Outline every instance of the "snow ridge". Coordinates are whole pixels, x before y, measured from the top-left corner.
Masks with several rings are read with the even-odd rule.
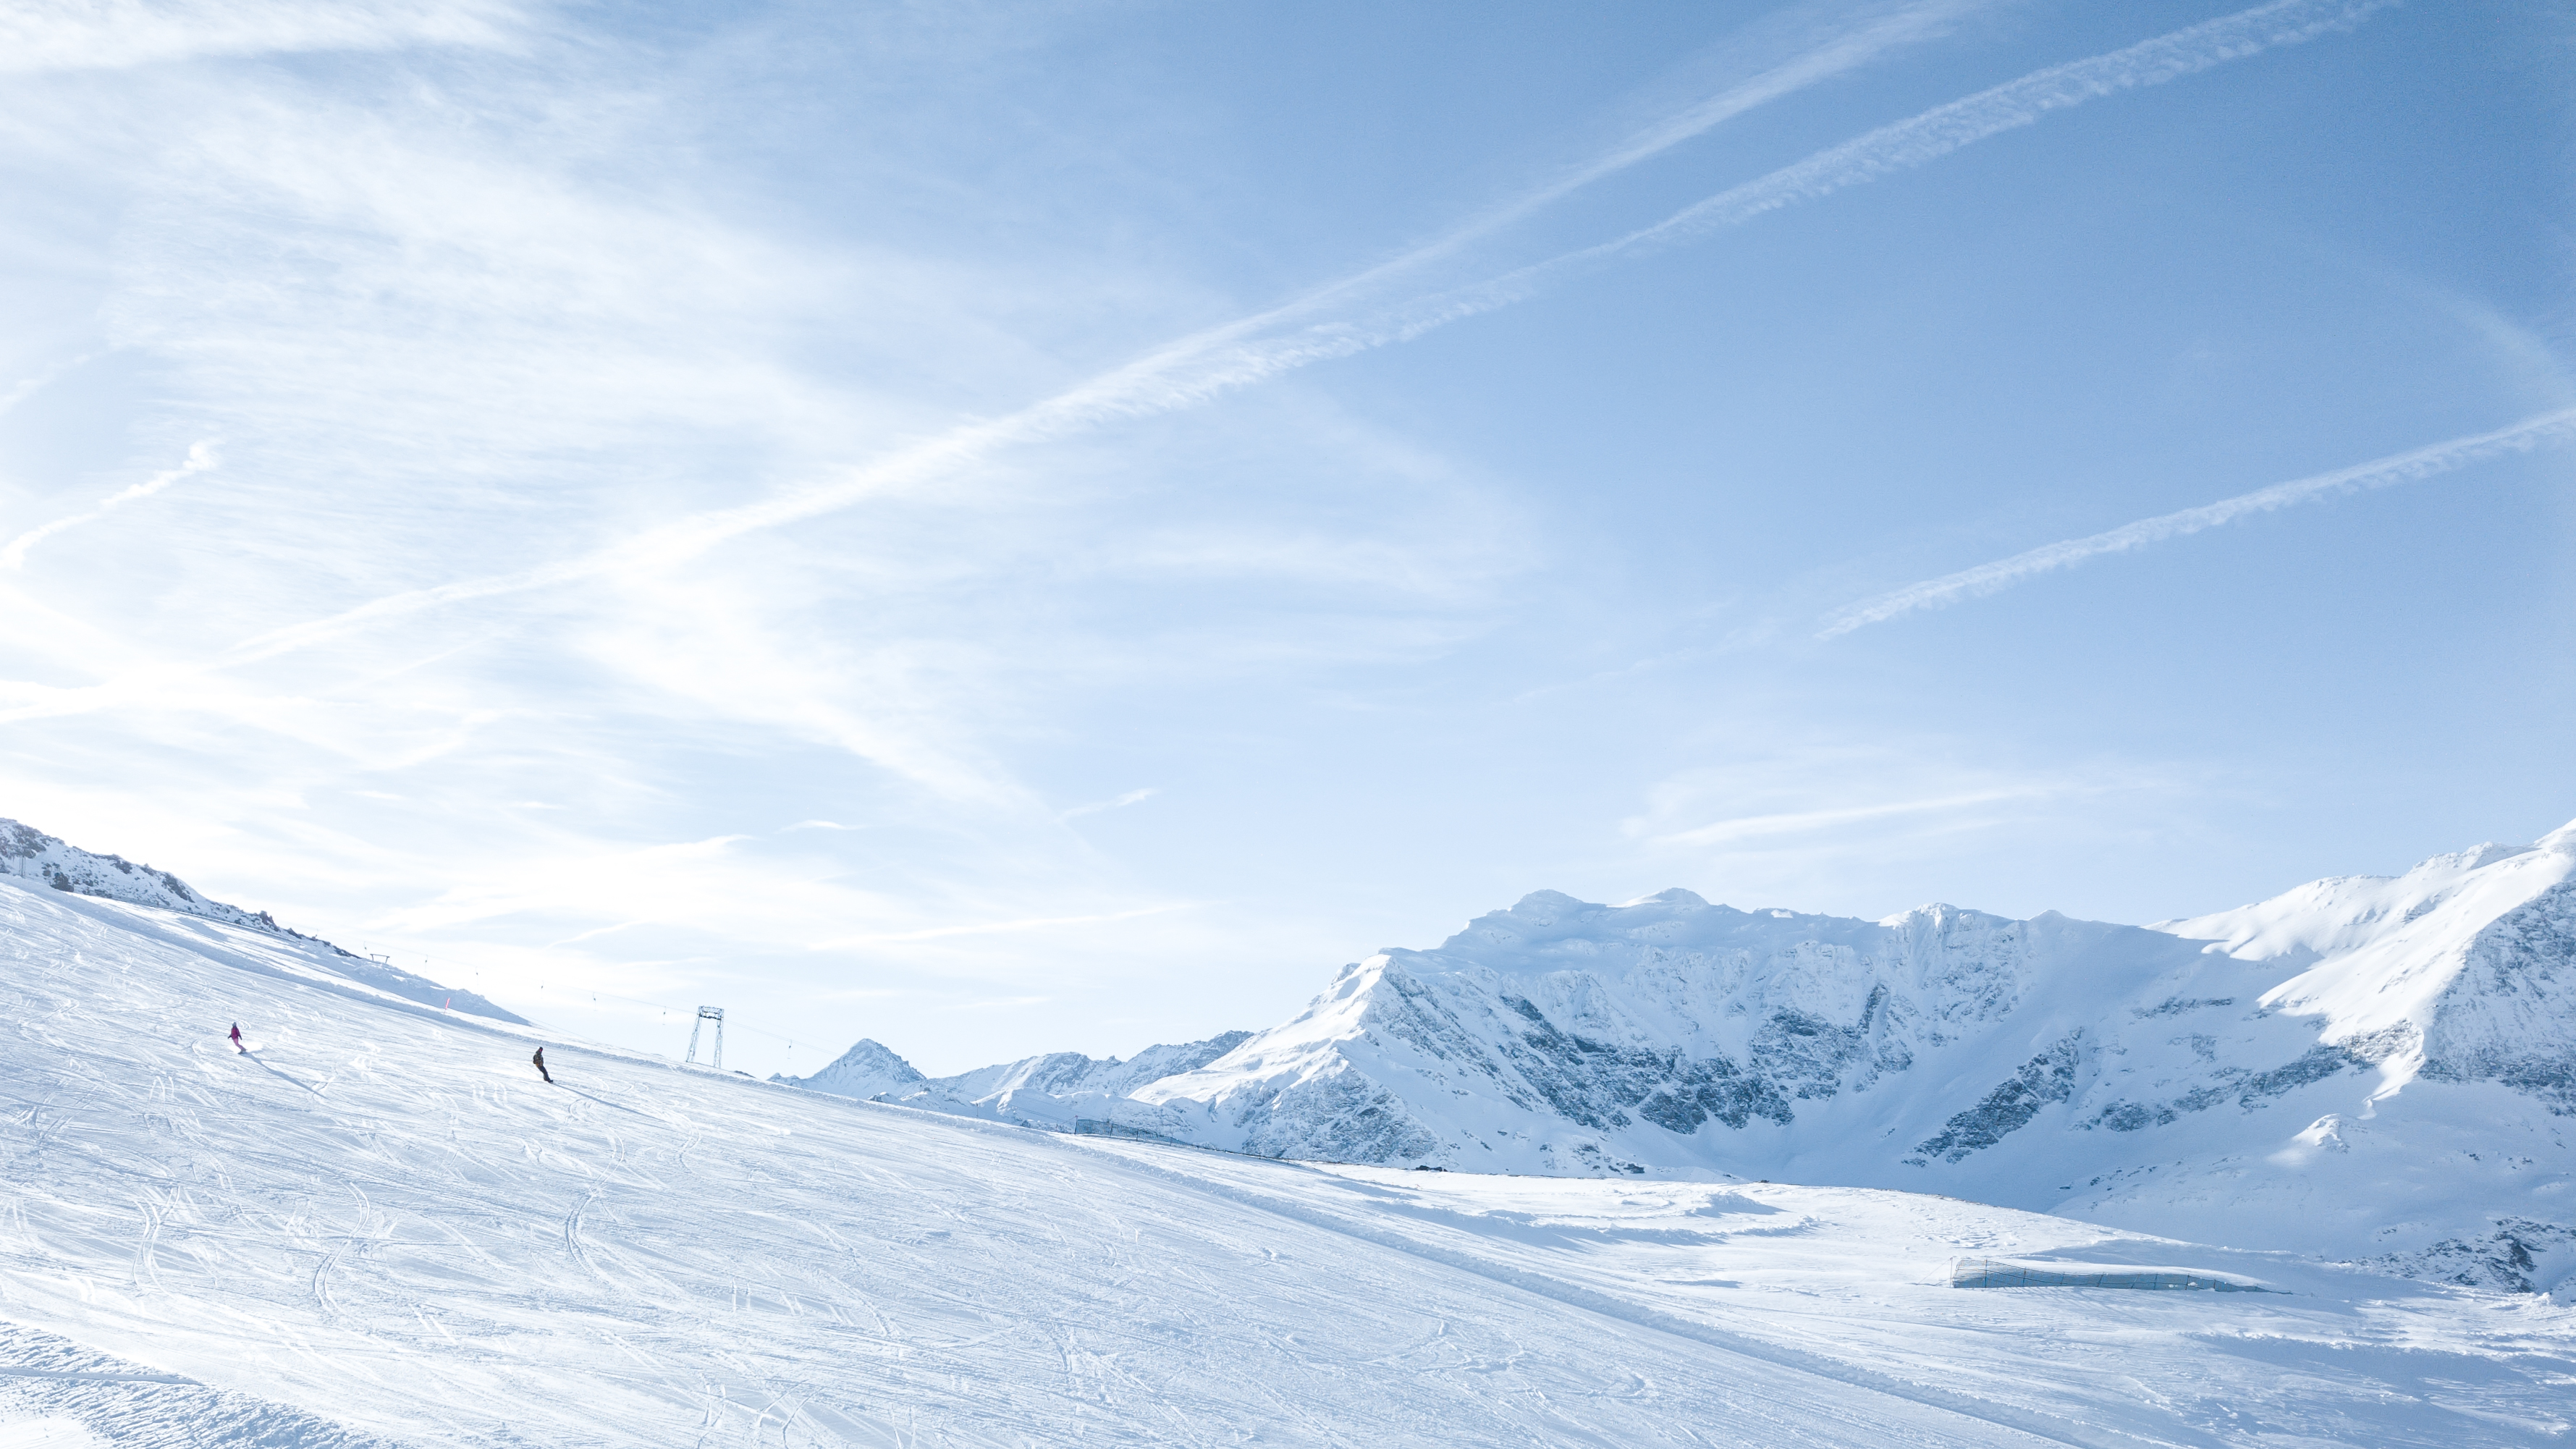
[[[469,991],[451,988],[380,961],[355,955],[332,943],[277,924],[268,911],[253,912],[204,897],[171,873],[111,855],[92,853],[13,819],[0,818],[0,873],[29,888],[46,887],[71,895],[170,912],[264,934],[305,949],[292,953],[300,969],[320,969],[378,991],[419,1003],[524,1025],[524,1019]]]
[[[201,896],[170,872],[81,849],[15,820],[0,817],[0,872],[48,885],[57,890],[183,912],[233,925],[292,936],[298,934],[279,926],[267,911],[253,912]]]

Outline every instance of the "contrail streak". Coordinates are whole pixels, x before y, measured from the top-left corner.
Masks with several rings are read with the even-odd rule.
[[[2487,433],[2454,439],[2342,469],[2278,484],[2221,501],[2142,520],[2091,536],[2049,544],[2008,558],[1915,584],[1844,608],[1826,616],[1817,638],[1829,639],[1915,611],[1991,594],[2035,575],[2071,566],[2103,554],[2122,552],[2229,523],[2247,515],[2278,510],[2344,492],[2385,487],[2431,477],[2500,456],[2524,453],[2576,436],[2576,408],[2568,408]]]
[[[1361,292],[1370,285],[1447,256],[1530,215],[1592,183],[1633,167],[1759,106],[1871,61],[1893,48],[1938,37],[1961,14],[1988,6],[1992,0],[1930,0],[1900,8],[1850,34],[1814,47],[1643,128],[1601,154],[1423,244],[1345,278],[1314,289],[1292,301],[1199,337],[1208,341],[1251,334],[1266,326],[1313,312],[1329,302]]]
[[[1389,271],[1452,248],[1441,241],[1265,312],[1189,336],[1006,417],[964,425],[834,479],[750,504],[680,518],[589,554],[520,571],[385,596],[341,613],[252,637],[186,671],[237,666],[297,651],[375,624],[445,606],[684,562],[735,537],[828,514],[895,490],[945,477],[1003,449],[1075,434],[1115,421],[1174,412],[1307,365],[1410,339],[1441,325],[1509,305],[1575,269],[1677,243],[1927,161],[2088,100],[2152,85],[2351,25],[2397,0],[2275,0],[2094,58],[2051,67],[1872,132],[1698,203],[1654,226],[1465,288],[1436,293],[1360,321],[1322,322],[1264,341],[1257,334]],[[1543,197],[1552,199],[1773,96],[1840,68],[1777,69],[1739,89],[1739,103],[1704,102],[1707,123],[1648,132]],[[93,688],[41,691],[42,698],[0,713],[0,720],[88,709],[129,692],[113,681]],[[1459,236],[1491,228],[1479,221]]]
[[[20,534],[0,548],[0,567],[21,568],[28,550],[44,539],[95,519],[120,506],[151,495],[191,475],[219,466],[209,441],[193,443],[180,466],[158,474],[100,500],[91,510],[50,521]]]
[[[1509,306],[1583,270],[1670,247],[1927,162],[2087,101],[2162,83],[2351,26],[2399,0],[2274,0],[2263,5],[2091,58],[2054,66],[1884,127],[1696,203],[1652,226],[1464,287],[1418,297],[1365,318],[1315,323],[1281,338],[1244,340],[1256,330],[1242,325],[1204,333],[1040,407],[1081,397],[1093,421],[1176,410],[1301,367],[1417,337],[1438,327]],[[1264,314],[1264,321],[1285,318],[1294,307]]]
[[[1370,330],[1340,338],[1318,328],[1303,341],[1310,347],[1356,351],[1515,303],[1574,272],[1675,246],[1775,211],[1925,164],[1996,134],[2034,124],[2048,114],[2118,93],[2161,84],[2232,61],[2350,27],[2400,0],[2275,0],[2269,3],[2091,58],[2050,67],[1889,125],[1703,200],[1651,226],[1466,287],[1418,300]],[[1290,351],[1285,367],[1309,360]]]
[[[2007,130],[2034,124],[2046,114],[2133,89],[2163,84],[2241,58],[2350,27],[2399,0],[2277,0],[2095,57],[2050,67],[1875,131],[1685,209],[1670,218],[1574,257],[1619,255],[1674,244],[1752,219],[1760,214],[1917,166]]]

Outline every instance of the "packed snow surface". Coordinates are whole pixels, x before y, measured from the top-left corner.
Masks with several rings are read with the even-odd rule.
[[[1335,1444],[1900,1445],[2512,1445],[2567,1442],[2576,1372],[2576,1311],[2549,1295],[2443,1285],[1924,1194],[1744,1181],[1478,1175],[1274,1161],[1134,1140],[1049,1132],[839,1097],[550,1040],[551,1087],[529,1066],[530,1030],[436,1009],[339,974],[327,947],[191,916],[1,880],[0,1069],[0,1434],[25,1442],[491,1445]],[[1957,1257],[2188,1268],[2278,1290],[2227,1294],[1947,1287]],[[256,1050],[236,1056],[222,1032],[238,1020]]]

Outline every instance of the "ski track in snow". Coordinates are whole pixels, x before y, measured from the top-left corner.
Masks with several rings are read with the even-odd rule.
[[[0,1445],[106,1442],[314,1445],[1512,1444],[1697,1445],[2563,1444],[2576,1377],[2576,1312],[2547,1298],[2431,1286],[1947,1199],[1857,1188],[1470,1176],[1272,1162],[1118,1139],[1068,1137],[826,1096],[549,1040],[550,1087],[525,1062],[529,1035],[288,970],[300,945],[222,926],[199,952],[149,908],[0,885],[4,1076],[0,1081]],[[2192,1265],[2265,1279],[2279,1294],[1948,1289],[1947,1260],[1965,1254]],[[233,1019],[264,1045],[245,1058],[220,1039]]]

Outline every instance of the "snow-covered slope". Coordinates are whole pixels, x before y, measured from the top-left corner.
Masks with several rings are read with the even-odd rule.
[[[1718,1173],[1935,1191],[2161,1231],[2351,1258],[2519,1288],[2548,1283],[2576,1246],[2576,826],[2527,847],[2489,847],[2429,861],[2403,877],[2326,880],[2236,911],[2142,929],[2045,916],[2022,922],[1936,905],[1877,921],[1726,908],[1679,890],[1613,908],[1543,891],[1475,921],[1434,951],[1391,949],[1345,969],[1303,1014],[1191,1069],[1128,1089],[1129,1100],[1044,1095],[1056,1077],[1007,1067],[968,1076],[1017,1083],[1013,1121],[1133,1133],[1272,1157],[1522,1173],[1690,1178]],[[915,1085],[887,1096],[954,1110],[974,1095]]]
[[[93,1351],[72,1340],[14,1324],[0,1323],[0,1449],[106,1449],[112,1445],[191,1446],[291,1446],[295,1449],[398,1449],[394,1442],[350,1429],[327,1418]]]
[[[2576,1113],[2576,823],[2530,846],[2488,846],[2432,858],[2399,877],[2346,877],[2318,881],[2257,905],[2156,926],[2179,937],[2215,941],[2234,958],[2297,972],[2264,995],[2263,1006],[2314,1021],[2323,1039],[2381,1065],[2381,1097],[2396,1095],[2418,1077],[2447,1082],[2497,1082]]]
[[[2254,905],[2156,927],[2259,969],[2271,983],[2252,1003],[2255,1011],[2314,1033],[2313,1063],[2353,1062],[2344,1101],[2283,1141],[2253,1135],[2147,1173],[2133,1167],[2092,1184],[2060,1206],[2108,1221],[2156,1221],[2177,1232],[2210,1231],[2235,1220],[2277,1220],[2414,1273],[2522,1285],[2563,1281],[2576,1265],[2576,890],[2576,825],[2527,846],[2488,845],[2430,859],[2399,877],[2347,877],[2318,881]],[[2173,1095],[2146,1103],[2158,1122],[2193,1108],[2197,1098]]]
[[[2576,1309],[2544,1297],[2435,1286],[1947,1199],[1868,1189],[1507,1177],[1319,1167],[1017,1128],[807,1092],[551,1040],[552,1086],[527,1065],[532,1031],[430,1010],[294,964],[270,934],[52,891],[0,880],[0,1421],[0,1443],[34,1439],[33,1416],[115,1443],[508,1445],[1279,1444],[1913,1446],[2361,1444],[2459,1449],[2565,1441],[2576,1362]],[[2173,1266],[2264,1281],[2274,1294],[1950,1289],[1956,1255]],[[261,1048],[240,1058],[219,1037],[236,1018]]]
[[[260,941],[250,954],[297,973],[323,972],[404,999],[511,1022],[524,1020],[472,992],[452,988],[279,925],[267,911],[254,912],[203,897],[170,872],[81,849],[14,820],[0,818],[0,877],[31,887],[47,887],[67,895],[151,908],[153,925],[134,928],[205,937],[209,934],[169,916],[194,917],[273,939]]]

